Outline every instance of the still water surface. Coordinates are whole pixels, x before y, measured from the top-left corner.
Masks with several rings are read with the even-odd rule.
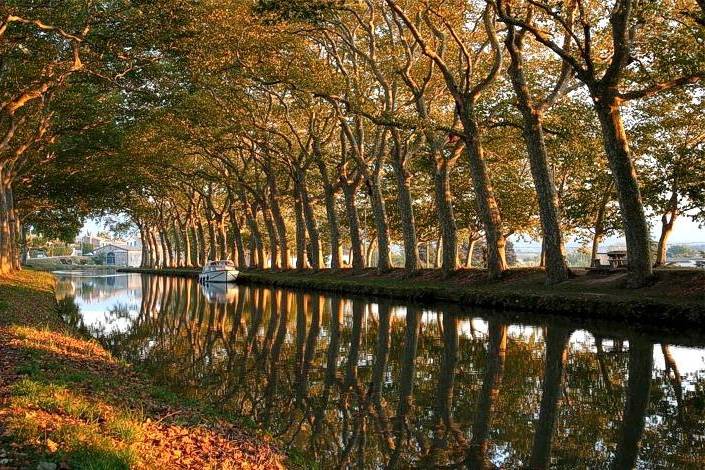
[[[282,441],[310,455],[325,468],[395,468],[452,466],[518,468],[551,466],[557,468],[705,468],[705,349],[692,334],[681,342],[676,334],[663,339],[598,326],[592,329],[525,317],[518,321],[502,315],[452,307],[408,305],[376,299],[344,298],[328,294],[246,286],[202,286],[193,280],[133,274],[107,274],[58,272],[58,300],[77,304],[78,314],[69,319],[101,341],[118,357],[144,367],[156,380],[197,400],[205,400],[224,410],[247,418]]]

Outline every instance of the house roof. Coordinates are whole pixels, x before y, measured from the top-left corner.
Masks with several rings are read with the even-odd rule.
[[[101,247],[94,250],[94,253],[106,251],[111,251],[132,252],[136,252],[141,251],[141,249],[133,247],[121,247],[116,245],[108,244],[110,245],[105,245]]]

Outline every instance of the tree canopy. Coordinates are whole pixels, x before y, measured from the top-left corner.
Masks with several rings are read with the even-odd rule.
[[[484,267],[491,278],[499,278],[512,262],[506,238],[515,234],[542,240],[547,283],[561,282],[571,276],[564,245],[569,237],[592,241],[594,259],[604,237],[620,232],[626,237],[630,283],[635,287],[649,283],[653,265],[665,263],[667,243],[676,219],[684,214],[703,221],[705,170],[702,123],[705,69],[705,14],[701,1],[641,1],[407,0],[320,1],[234,0],[127,2],[111,0],[96,3],[7,1],[0,8],[0,268],[18,269],[23,235],[31,227],[49,236],[68,238],[88,215],[124,213],[141,233],[144,266],[195,266],[215,258],[232,259],[241,267],[391,269]],[[651,215],[661,219],[660,236],[652,236]],[[652,258],[652,238],[659,242],[656,258]]]

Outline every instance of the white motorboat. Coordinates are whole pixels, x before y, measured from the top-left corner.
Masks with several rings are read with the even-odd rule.
[[[199,276],[199,282],[210,283],[226,283],[235,282],[238,276],[239,272],[232,261],[228,260],[219,260],[217,261],[211,261],[206,263],[201,274]]]

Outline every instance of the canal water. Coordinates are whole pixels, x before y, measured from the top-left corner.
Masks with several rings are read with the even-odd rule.
[[[90,333],[120,358],[140,366],[161,383],[196,400],[205,401],[270,433],[281,443],[314,459],[323,468],[394,468],[453,466],[515,468],[549,466],[556,468],[629,468],[633,461],[638,468],[705,468],[705,339],[689,331],[687,336],[672,332],[665,336],[595,324],[576,324],[528,314],[511,316],[468,308],[404,304],[397,301],[341,297],[314,291],[293,291],[250,286],[203,286],[189,279],[116,273],[56,272],[58,301],[79,307],[67,310],[67,320]]]

